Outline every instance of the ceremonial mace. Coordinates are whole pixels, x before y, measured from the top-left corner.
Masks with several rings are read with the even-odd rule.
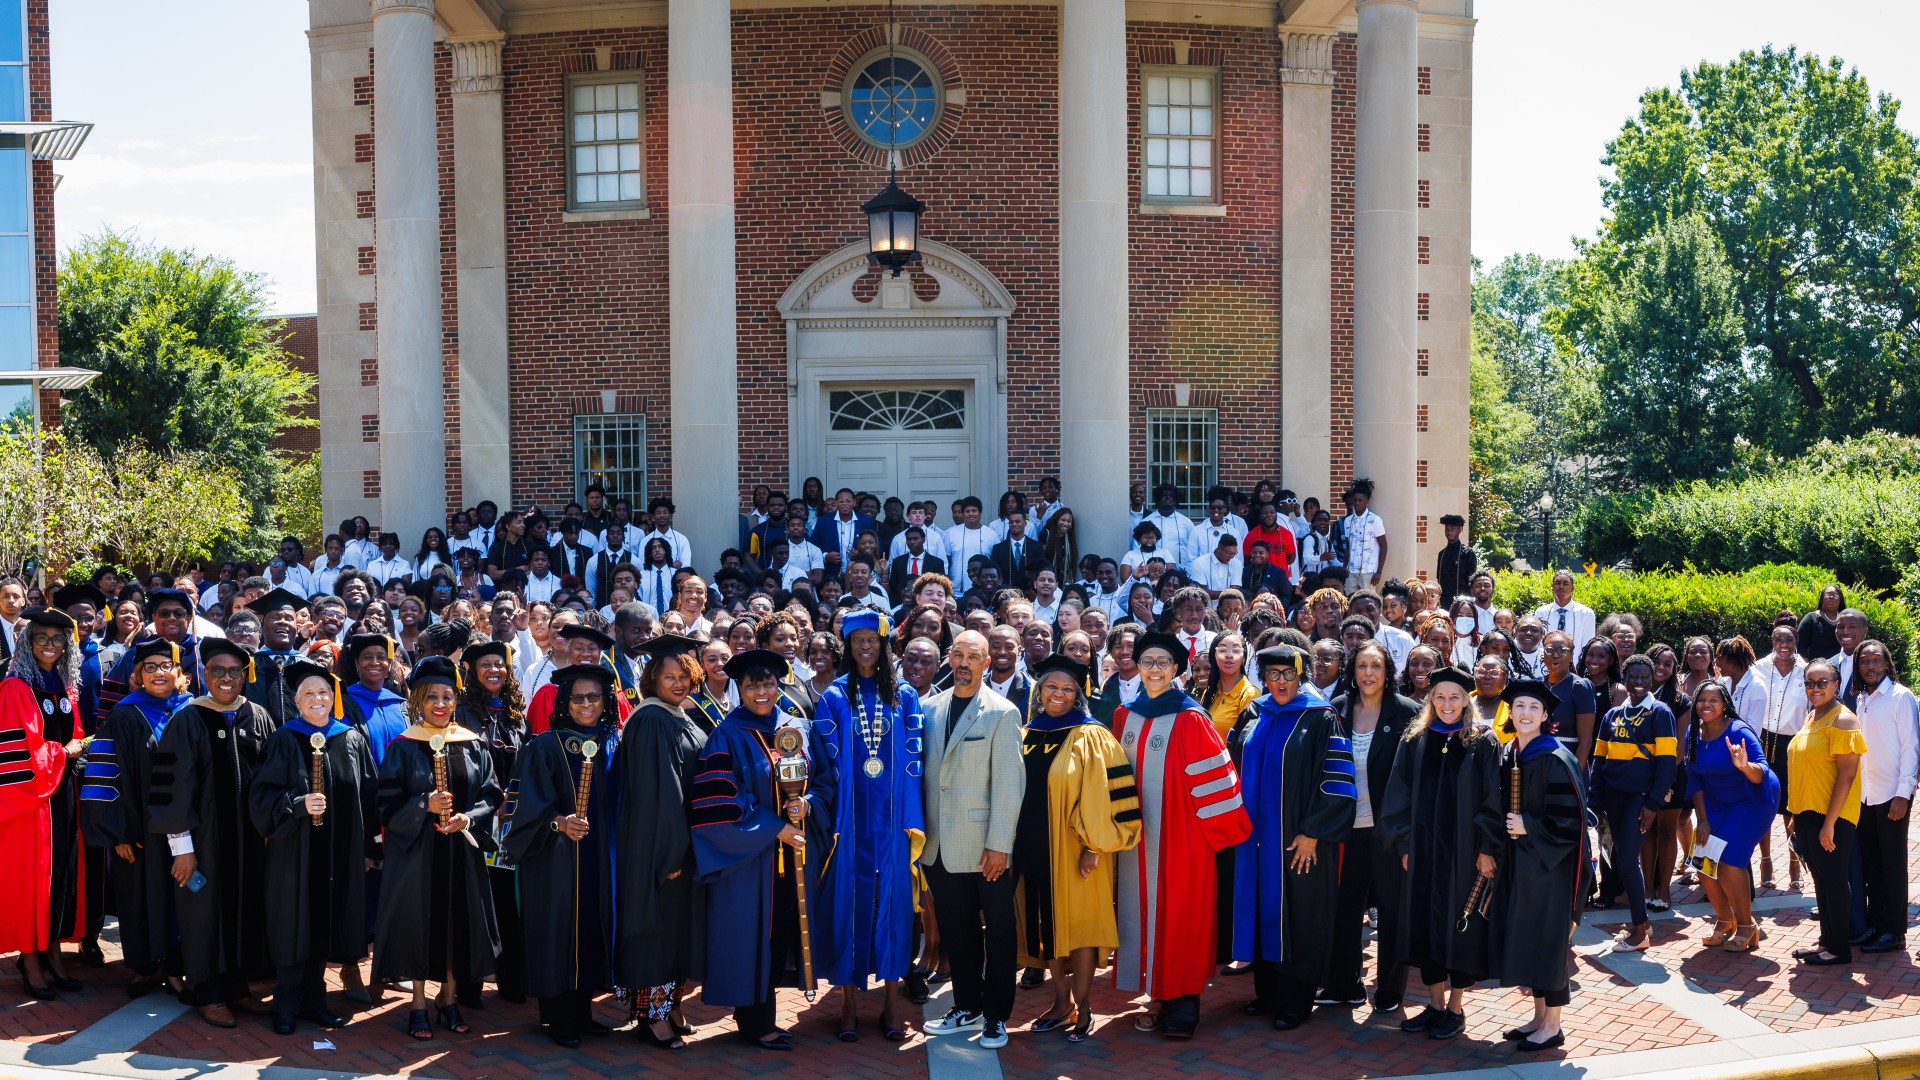
[[[587,816],[593,773],[593,761],[598,751],[597,743],[590,739],[582,741],[580,750],[583,758],[579,779],[575,791],[575,816],[584,820]]]
[[[800,729],[787,727],[776,730],[774,742],[781,755],[775,762],[776,788],[783,801],[805,797],[809,780],[809,766],[801,751],[804,737]],[[811,1003],[816,997],[811,951],[805,881],[805,847],[793,848],[798,919],[802,958],[802,973],[806,1000]],[[788,816],[792,824],[804,830],[803,820],[796,812]]]
[[[432,753],[435,788],[434,795],[448,791],[448,769],[444,749],[446,741],[444,735],[436,734],[429,738],[428,743]],[[439,815],[442,827],[446,825],[450,817],[449,812],[443,811]]]
[[[309,794],[322,794],[323,778],[323,758],[326,741],[325,734],[317,731],[310,734],[309,743],[312,749],[309,779]],[[313,826],[318,827],[322,824],[322,816],[310,814]]]

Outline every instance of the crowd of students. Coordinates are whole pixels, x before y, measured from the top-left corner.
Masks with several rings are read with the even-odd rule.
[[[1273,485],[1209,493],[1204,521],[1180,514],[1175,490],[1135,491],[1131,546],[1085,551],[1051,477],[1032,502],[1010,491],[987,523],[975,498],[955,501],[948,530],[930,525],[936,506],[807,486],[797,501],[762,489],[709,580],[662,498],[641,522],[596,488],[560,516],[461,510],[405,559],[396,537],[348,520],[310,563],[294,538],[263,568],[229,565],[137,580],[109,568],[45,592],[0,578],[0,850],[37,883],[0,899],[0,940],[33,997],[78,989],[73,961],[99,966],[103,915],[113,913],[134,996],[165,985],[215,1026],[261,1012],[279,1032],[347,1023],[325,996],[325,967],[339,964],[350,1004],[409,993],[408,1034],[465,1033],[487,982],[509,1002],[535,998],[548,1035],[566,1047],[608,1033],[591,1006],[615,993],[643,1042],[677,1050],[693,1032],[680,1005],[692,993],[733,1009],[740,1039],[765,1050],[792,1049],[774,1008],[778,987],[840,987],[838,1038],[861,1038],[861,991],[879,989],[878,1033],[907,1039],[909,1006],[951,978],[955,1006],[922,1030],[1004,1046],[1020,987],[1053,986],[1028,1030],[1087,1040],[1097,971],[1150,1002],[1131,1026],[1175,1039],[1194,1036],[1209,983],[1248,975],[1245,1010],[1291,1030],[1322,1010],[1365,1006],[1431,1039],[1460,1035],[1467,991],[1490,979],[1533,995],[1534,1018],[1508,1034],[1523,1051],[1562,1045],[1572,931],[1586,908],[1628,905],[1621,950],[1643,949],[1676,881],[1702,883],[1718,918],[1703,947],[1753,950],[1752,868],[1772,886],[1771,823],[1786,817],[1791,886],[1812,875],[1823,930],[1810,965],[1904,945],[1907,816],[1920,768],[1920,716],[1866,620],[1833,586],[1815,611],[1776,619],[1764,659],[1741,636],[1653,644],[1632,612],[1595,617],[1564,570],[1536,611],[1507,611],[1453,516],[1435,568],[1406,582],[1385,575],[1391,535],[1358,480],[1339,519]],[[1428,992],[1424,1009],[1402,1017],[1409,976]],[[1363,958],[1369,927],[1378,941],[1370,995]]]

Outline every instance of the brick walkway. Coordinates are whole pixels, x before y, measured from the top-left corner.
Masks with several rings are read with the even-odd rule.
[[[1576,940],[1575,992],[1566,1016],[1567,1044],[1562,1050],[1521,1057],[1499,1036],[1530,1014],[1529,1001],[1514,990],[1476,989],[1467,996],[1468,1030],[1445,1044],[1402,1033],[1393,1021],[1371,1018],[1369,1009],[1323,1012],[1304,1028],[1282,1034],[1238,1011],[1252,988],[1245,978],[1217,978],[1204,1000],[1199,1038],[1183,1043],[1132,1030],[1142,1003],[1113,990],[1109,976],[1097,984],[1094,1039],[1077,1045],[1026,1029],[1051,1001],[1051,988],[1019,992],[1009,1046],[996,1055],[958,1044],[932,1056],[933,1080],[963,1076],[1078,1077],[1117,1069],[1139,1078],[1213,1078],[1284,1074],[1302,1078],[1345,1078],[1465,1072],[1533,1061],[1577,1060],[1613,1073],[1683,1066],[1690,1055],[1793,1052],[1823,1029],[1882,1021],[1873,1031],[1920,1034],[1920,967],[1911,951],[1857,958],[1851,969],[1805,967],[1790,958],[1817,933],[1809,896],[1765,889],[1757,902],[1768,937],[1752,955],[1700,949],[1697,941],[1712,928],[1698,891],[1674,889],[1677,911],[1655,921],[1654,946],[1640,956],[1613,954],[1608,942],[1625,921],[1623,911],[1590,912]],[[887,1044],[876,1029],[877,995],[867,996],[863,1037],[852,1045],[834,1041],[838,1002],[826,997],[812,1005],[787,991],[781,1017],[800,1036],[795,1054],[760,1053],[736,1044],[726,1010],[689,1005],[699,1033],[684,1053],[668,1055],[621,1033],[565,1052],[540,1035],[533,1008],[488,999],[485,1010],[466,1010],[475,1033],[416,1043],[404,1036],[407,1002],[395,993],[344,1030],[327,1034],[304,1024],[294,1038],[274,1037],[264,1019],[245,1017],[234,1032],[210,1028],[188,1011],[122,1049],[162,1059],[283,1067],[331,1074],[372,1073],[475,1080],[612,1076],[616,1070],[662,1076],[747,1077],[758,1075],[876,1077],[929,1076],[929,1047],[915,1025],[907,1043]],[[107,1019],[96,1031],[111,1031],[126,977],[109,940],[109,969],[73,968],[90,988],[50,1003],[28,1001],[0,1010],[0,1033],[9,1044],[59,1043]],[[138,1070],[102,1059],[59,1067],[132,1077]],[[610,998],[602,1003],[601,1019],[618,1024],[624,1016]],[[1611,1055],[1651,1053],[1604,1066]],[[10,1061],[35,1053],[21,1044]],[[1915,843],[1915,874],[1920,876],[1920,842]],[[82,1044],[104,1049],[91,1033]]]

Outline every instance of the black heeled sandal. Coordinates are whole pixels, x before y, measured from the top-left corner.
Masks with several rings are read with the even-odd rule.
[[[45,1001],[54,1000],[57,996],[57,988],[53,985],[35,987],[28,978],[25,970],[24,959],[17,957],[15,964],[16,969],[25,992],[34,999]]]
[[[412,1038],[418,1040],[429,1040],[435,1037],[427,1010],[423,1009],[414,1009],[409,1011],[408,1018],[408,1035]]]
[[[472,1030],[471,1026],[464,1022],[459,1005],[456,1003],[437,1007],[439,1021],[441,1025],[448,1030],[458,1034],[469,1034]]]
[[[663,1050],[676,1051],[684,1049],[687,1044],[677,1031],[669,1038],[663,1039],[654,1033],[650,1022],[643,1017],[637,1027],[637,1032],[641,1040],[649,1045]],[[671,1030],[673,1025],[668,1021]]]

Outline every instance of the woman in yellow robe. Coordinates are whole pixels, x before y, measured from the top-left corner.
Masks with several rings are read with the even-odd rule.
[[[1090,713],[1085,690],[1088,666],[1058,653],[1029,669],[1034,681],[1023,750],[1028,778],[1012,855],[1021,964],[1049,967],[1055,989],[1055,1003],[1031,1026],[1038,1033],[1069,1026],[1068,1041],[1086,1040],[1094,1019],[1090,995],[1097,958],[1118,946],[1111,854],[1135,847],[1142,827],[1135,779],[1120,743]]]

